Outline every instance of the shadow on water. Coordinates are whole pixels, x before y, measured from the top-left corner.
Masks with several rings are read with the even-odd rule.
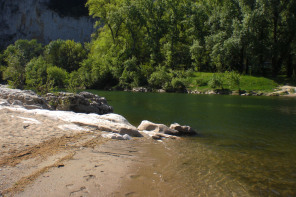
[[[105,97],[114,108],[115,112],[125,116],[132,124],[137,125],[143,120],[148,120],[158,123],[170,124],[174,122],[191,126],[200,132],[203,137],[190,138],[174,144],[178,149],[178,158],[180,169],[193,184],[198,188],[198,194],[228,195],[239,188],[256,196],[296,196],[296,99],[281,97],[250,97],[207,95],[170,94],[148,93],[113,92],[95,91],[94,93]],[[235,194],[241,194],[238,190]],[[204,189],[200,189],[202,184]]]

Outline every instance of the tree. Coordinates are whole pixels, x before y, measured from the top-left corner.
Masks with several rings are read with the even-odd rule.
[[[53,84],[54,87],[63,88],[67,87],[68,83],[68,79],[69,75],[66,70],[56,66],[50,66],[48,67],[47,68],[47,79],[50,84]]]
[[[171,88],[171,84],[172,76],[170,72],[164,67],[158,67],[156,71],[152,73],[148,81],[151,86],[152,87],[158,89],[170,90]]]
[[[223,89],[223,74],[221,73],[214,73],[211,79],[210,79],[208,83],[209,87],[214,88],[212,89],[216,88],[220,88]]]
[[[116,44],[116,40],[119,34],[123,20],[122,16],[120,13],[122,6],[122,5],[124,1],[122,0],[88,0],[86,4],[86,5],[89,9],[89,14],[95,18],[97,18],[96,26],[99,27],[103,26],[107,28],[110,31],[112,39],[114,44]]]
[[[245,74],[253,73],[267,76],[272,71],[274,76],[285,70],[288,76],[292,76],[295,62],[295,54],[293,47],[295,42],[296,28],[295,12],[296,6],[295,1],[267,0],[232,0],[212,1],[208,0],[198,1],[185,0],[181,1],[173,0],[134,0],[130,1],[124,0],[88,0],[87,5],[91,14],[97,21],[97,27],[101,27],[94,36],[91,45],[87,66],[82,66],[91,72],[93,83],[102,84],[106,81],[111,81],[125,87],[130,87],[131,83],[136,84],[150,85],[156,87],[152,79],[162,78],[161,70],[184,71],[188,70],[217,72],[234,71]],[[132,68],[125,66],[132,62]],[[176,78],[175,85],[179,83]],[[163,85],[157,85],[158,88]]]
[[[67,72],[71,72],[79,69],[81,63],[87,56],[86,50],[84,48],[81,43],[77,43],[72,40],[57,40],[49,43],[45,48],[44,55],[46,60],[50,63],[66,70]]]
[[[54,84],[48,80],[48,78],[47,69],[52,66],[52,65],[46,62],[42,56],[41,56],[37,58],[33,58],[27,65],[25,70],[26,72],[26,82],[27,88],[35,90],[40,93],[45,93],[50,92],[50,91],[53,87]]]
[[[27,41],[29,40],[17,40],[13,45],[9,45],[5,51],[4,52],[4,58],[7,68],[4,70],[3,75],[4,79],[7,80],[10,85],[16,88],[18,88],[23,89],[25,84],[25,69],[26,65],[32,58],[37,57],[42,53],[43,49],[42,45],[40,44],[35,40]]]

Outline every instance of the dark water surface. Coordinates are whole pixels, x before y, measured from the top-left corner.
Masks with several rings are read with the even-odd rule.
[[[106,97],[109,104],[115,108],[114,112],[123,115],[133,124],[137,126],[143,119],[158,123],[170,124],[175,122],[192,126],[203,136],[187,139],[173,144],[178,150],[178,167],[187,181],[192,183],[192,192],[201,196],[249,196],[296,196],[296,98],[280,97],[252,97],[204,95],[170,94],[118,92],[97,91],[93,93]]]

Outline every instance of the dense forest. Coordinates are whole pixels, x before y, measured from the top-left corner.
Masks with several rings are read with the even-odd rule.
[[[89,10],[89,14],[96,19],[97,30],[92,36],[92,42],[82,44],[72,41],[55,40],[44,46],[34,40],[18,40],[1,53],[0,58],[2,80],[8,81],[10,85],[19,88],[32,88],[42,92],[47,91],[54,87],[74,89],[79,88],[106,88],[129,89],[135,87],[144,86],[159,89],[172,90],[186,87],[186,78],[196,72],[231,73],[235,79],[235,74],[275,77],[282,75],[295,81],[296,75],[296,1],[272,0],[134,0],[88,0],[86,6]]]

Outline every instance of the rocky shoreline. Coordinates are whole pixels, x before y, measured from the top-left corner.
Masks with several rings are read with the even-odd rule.
[[[22,107],[15,111],[8,107],[0,107],[0,139],[1,143],[0,150],[0,196],[44,196],[46,197],[57,196],[129,196],[132,192],[137,196],[145,196],[151,189],[157,197],[157,191],[169,194],[165,196],[172,196],[172,190],[179,185],[172,185],[174,179],[164,182],[161,177],[167,175],[163,175],[162,171],[168,160],[174,158],[175,151],[168,148],[170,144],[176,143],[175,140],[167,140],[163,143],[147,137],[133,137],[132,140],[111,140],[116,136],[126,137],[119,134],[101,131],[96,127],[79,125],[69,122],[71,116],[63,120],[58,117],[50,117],[45,114],[49,110],[25,110]],[[159,179],[157,179],[155,172],[158,172]],[[115,136],[111,139],[104,136]],[[76,114],[72,112],[68,115],[73,115]],[[84,116],[90,119],[90,116]],[[184,140],[176,140],[181,142]]]
[[[209,95],[226,95],[245,96],[296,96],[296,87],[287,85],[286,86],[282,86],[276,89],[272,92],[265,92],[257,91],[259,92],[253,91],[232,91],[228,89],[224,89],[208,90],[204,91],[192,90],[184,90],[184,92],[177,92],[180,93]],[[166,91],[162,89],[153,90],[145,87],[137,87],[130,90],[125,90],[123,91],[140,92],[152,92],[165,93]]]
[[[55,196],[59,195],[68,196],[120,196],[124,194],[128,195],[136,191],[143,194],[148,188],[144,185],[135,189],[134,186],[137,182],[135,173],[142,167],[147,168],[144,172],[149,172],[149,176],[144,181],[149,185],[156,183],[160,185],[160,190],[170,193],[174,187],[160,179],[155,183],[155,169],[150,167],[160,161],[166,164],[168,157],[165,143],[158,143],[166,139],[181,139],[180,136],[197,135],[194,129],[174,123],[169,127],[165,125],[144,121],[137,127],[129,123],[123,116],[112,113],[113,109],[108,104],[105,98],[85,92],[78,94],[64,93],[48,94],[44,97],[39,96],[32,91],[12,89],[1,85],[0,90],[0,139],[1,143],[0,152],[0,196]],[[159,154],[157,162],[152,159]],[[154,153],[149,151],[155,149]],[[167,144],[173,141],[168,140]]]
[[[109,106],[106,99],[88,92],[82,92],[77,94],[61,92],[53,94],[54,93],[48,93],[43,98],[32,91],[28,90],[9,89],[8,87],[0,86],[0,109],[5,108],[14,111],[18,111],[23,113],[36,114],[46,116],[50,118],[55,118],[59,120],[66,121],[77,126],[84,126],[93,127],[99,130],[113,133],[114,134],[105,136],[113,139],[129,139],[132,137],[139,137],[148,136],[154,139],[171,138],[179,138],[175,136],[188,136],[197,135],[197,132],[189,126],[182,126],[176,123],[173,124],[169,127],[165,125],[154,123],[144,120],[137,128],[129,123],[125,118],[120,115],[112,113],[114,109],[110,106]]]

